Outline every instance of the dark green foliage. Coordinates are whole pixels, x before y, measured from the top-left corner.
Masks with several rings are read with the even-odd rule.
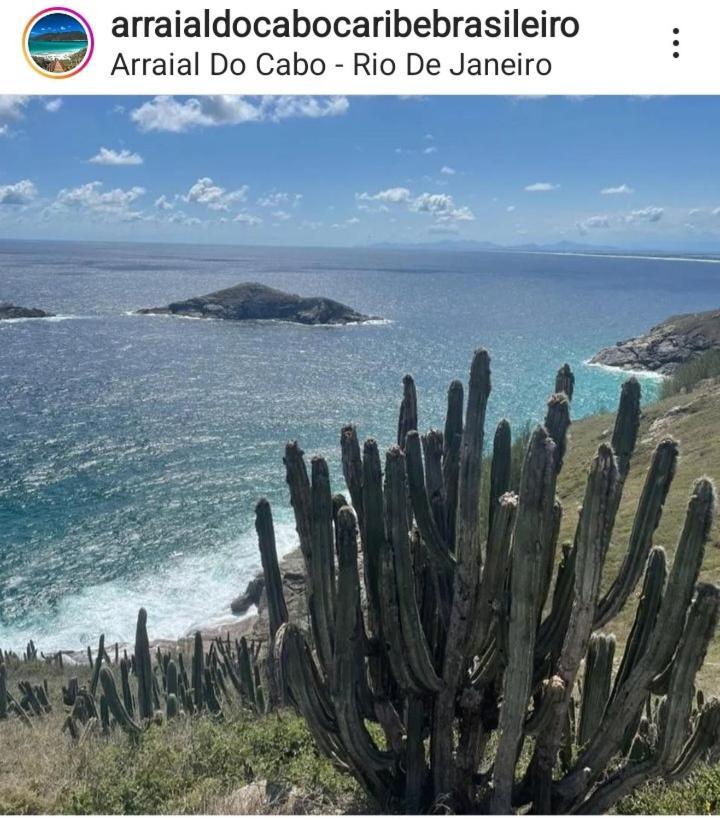
[[[660,391],[660,398],[665,399],[683,392],[692,391],[699,382],[705,379],[715,379],[720,377],[720,350],[712,349],[698,357],[680,365],[667,380],[663,382]]]
[[[139,611],[137,624],[134,657],[134,667],[135,675],[138,681],[138,712],[141,719],[148,720],[152,718],[154,710],[153,693],[153,674],[149,643],[147,632],[147,613],[143,607]]]

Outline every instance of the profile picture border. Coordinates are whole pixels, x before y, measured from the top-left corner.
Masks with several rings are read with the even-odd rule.
[[[94,34],[92,28],[83,15],[73,9],[66,7],[48,7],[34,15],[28,22],[24,30],[22,40],[23,54],[30,67],[42,76],[51,79],[59,80],[71,78],[81,72],[89,64],[94,52]],[[69,72],[60,74],[49,72],[41,68],[31,56],[29,46],[29,36],[34,26],[40,19],[54,13],[62,13],[73,17],[82,25],[87,35],[88,41],[87,53],[84,59],[76,68]]]

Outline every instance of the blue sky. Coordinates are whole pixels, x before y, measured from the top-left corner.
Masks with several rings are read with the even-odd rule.
[[[381,242],[416,243],[462,238],[508,244],[567,241],[627,248],[690,250],[720,248],[720,97],[589,98],[395,97],[142,97],[0,97],[0,238],[136,240],[285,245],[352,245]]]
[[[69,31],[84,31],[82,25],[75,19],[69,15],[62,13],[55,13],[46,15],[38,21],[32,29],[31,35],[37,35]]]

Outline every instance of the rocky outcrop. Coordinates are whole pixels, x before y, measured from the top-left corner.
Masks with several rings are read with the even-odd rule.
[[[34,308],[27,308],[14,305],[8,302],[0,302],[0,320],[31,318],[45,318],[53,316],[54,314],[46,312],[40,309]]]
[[[664,374],[670,374],[680,365],[701,355],[709,349],[720,349],[720,309],[701,313],[684,314],[673,316],[654,327],[646,334],[620,342],[612,347],[604,348],[591,358],[591,363],[631,370],[644,370]]]
[[[140,309],[137,313],[145,315],[172,315],[196,318],[208,318],[238,321],[259,320],[280,320],[310,325],[327,324],[346,324],[363,322],[372,319],[339,302],[323,297],[303,297],[255,283],[243,283],[233,287],[183,301],[174,302],[165,307]]]

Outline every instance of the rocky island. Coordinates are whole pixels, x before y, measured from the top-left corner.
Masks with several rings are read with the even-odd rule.
[[[140,309],[136,313],[144,315],[166,315],[239,321],[258,320],[279,320],[309,325],[342,325],[367,321],[373,317],[364,315],[337,301],[323,297],[303,297],[256,283],[242,283],[235,286],[205,295],[171,303],[165,307]]]
[[[710,349],[720,349],[720,309],[710,311],[675,315],[652,328],[649,332],[640,336],[619,342],[614,346],[602,349],[590,360],[590,364],[599,364],[629,370],[644,370],[666,375],[672,374],[678,366],[701,355]]]
[[[54,314],[46,312],[37,308],[28,308],[17,306],[9,302],[4,302],[0,301],[0,320],[34,318],[43,318],[52,317]]]

